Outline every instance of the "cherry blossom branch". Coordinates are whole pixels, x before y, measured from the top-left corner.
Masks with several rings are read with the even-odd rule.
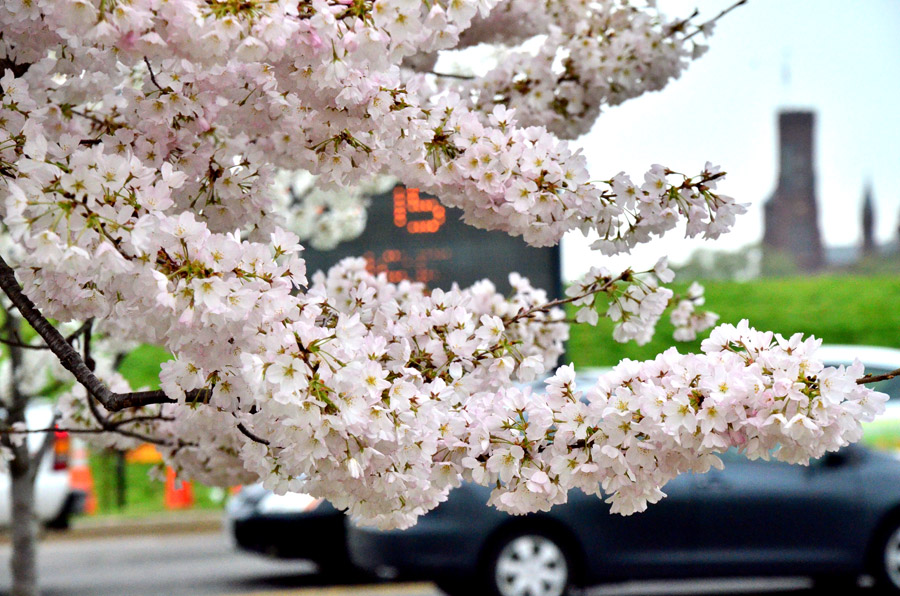
[[[156,79],[152,68],[148,58],[144,55],[143,60],[147,67],[151,80],[156,87],[160,91],[165,91],[160,85]]]
[[[463,75],[451,73],[443,73],[432,71],[428,73],[435,76],[455,79],[462,80],[474,80],[476,77],[468,75]]]
[[[162,446],[167,446],[171,445],[167,441],[141,433],[120,428],[120,424],[115,422],[110,422],[109,418],[102,415],[98,409],[95,401],[96,397],[89,391],[86,400],[96,423],[100,425],[101,432],[110,432],[117,433],[123,436]],[[122,424],[126,423],[123,420]]]
[[[48,346],[41,344],[37,345],[29,344],[23,342],[19,340],[15,340],[0,336],[0,343],[12,347],[36,350],[49,350]]]
[[[698,26],[696,30],[683,38],[686,40],[691,38],[701,32],[704,32],[708,26],[714,23],[737,8],[747,3],[748,0],[740,0],[729,7],[721,11],[719,14]]]
[[[145,415],[137,416],[117,421],[110,421],[109,425],[113,427],[118,427],[123,425],[141,422],[156,421],[174,421],[176,417],[159,414],[160,415]]]
[[[47,433],[36,452],[32,456],[31,463],[29,467],[29,474],[32,479],[36,476],[41,462],[49,451],[55,440],[55,435]],[[59,413],[55,412],[51,424],[55,424],[59,417]]]
[[[96,434],[109,432],[105,429],[64,428],[53,426],[51,427],[36,429],[18,429],[11,427],[6,427],[0,428],[0,435],[29,434],[51,433],[58,432],[89,434]]]
[[[162,391],[143,391],[120,394],[112,392],[100,379],[96,377],[79,354],[66,339],[38,310],[34,304],[23,292],[21,287],[15,277],[15,273],[0,255],[0,286],[20,313],[44,341],[50,350],[56,355],[60,362],[107,410],[116,411],[127,408],[140,407],[145,405],[176,402]],[[191,391],[187,395],[188,401],[197,401],[204,389]]]
[[[269,441],[260,437],[245,427],[243,423],[238,423],[237,428],[243,435],[255,442],[261,444],[268,446],[271,445]]]
[[[615,277],[608,280],[598,287],[591,284],[590,289],[580,294],[562,299],[556,299],[539,306],[520,312],[508,320],[504,320],[504,324],[509,325],[530,317],[539,312],[547,313],[554,308],[560,306],[577,301],[592,294],[599,294],[607,290],[619,281],[628,281],[634,273],[629,269],[627,269]]]
[[[29,344],[24,342],[18,334],[14,334],[15,340],[0,336],[0,343],[13,347],[36,350],[49,350],[50,348],[45,344]],[[66,337],[66,341],[71,345],[77,336],[83,333],[88,323],[85,322]]]
[[[875,375],[867,374],[860,378],[856,380],[856,383],[861,385],[871,383],[892,379],[896,377],[900,376],[900,368],[890,371],[890,372],[879,375]]]

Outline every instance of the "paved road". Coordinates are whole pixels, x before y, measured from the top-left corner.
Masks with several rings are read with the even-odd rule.
[[[165,594],[175,596],[232,594],[285,586],[310,581],[313,565],[300,562],[271,561],[234,552],[225,536],[221,534],[186,534],[154,537],[129,537],[67,541],[63,540],[43,543],[39,551],[39,577],[44,596],[153,596]],[[9,590],[9,577],[4,568],[0,573],[0,595]],[[7,566],[10,549],[8,544],[0,547],[0,560]]]
[[[302,562],[276,561],[235,552],[224,534],[173,535],[154,537],[132,537],[53,541],[43,543],[39,553],[39,572],[43,596],[222,596],[239,594],[243,596],[311,596],[321,594],[329,596],[441,596],[440,592],[430,584],[354,584],[334,586],[316,575],[312,564]],[[589,589],[584,596],[617,596],[661,594],[697,595],[701,594],[778,593],[789,596],[809,595],[808,582],[801,580],[746,580],[735,582],[667,582],[619,584]],[[9,575],[5,567],[9,563],[10,545],[0,545],[0,596],[9,592]],[[298,541],[309,537],[297,536]]]

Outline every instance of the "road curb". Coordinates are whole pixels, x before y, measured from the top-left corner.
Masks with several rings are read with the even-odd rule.
[[[66,530],[41,530],[41,541],[57,541],[134,536],[165,535],[188,533],[210,533],[222,531],[224,511],[194,511],[127,519],[82,517],[72,520],[72,526]],[[10,540],[9,529],[0,532],[0,544],[8,544]]]

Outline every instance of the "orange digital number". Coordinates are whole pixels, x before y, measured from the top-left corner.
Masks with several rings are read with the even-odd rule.
[[[452,257],[452,250],[445,248],[429,248],[415,251],[411,256],[398,249],[389,249],[382,251],[379,256],[369,250],[363,255],[366,261],[366,267],[369,272],[376,275],[384,273],[390,283],[397,283],[403,280],[409,280],[421,282],[427,285],[434,281],[439,281],[440,277],[437,271],[431,267],[443,261],[449,261]]]
[[[418,188],[406,188],[397,186],[393,191],[393,218],[395,226],[404,228],[410,233],[416,234],[423,233],[436,233],[446,221],[446,212],[444,207],[435,199],[420,197]],[[416,219],[410,220],[407,215],[411,213],[424,213],[430,216],[426,219]]]

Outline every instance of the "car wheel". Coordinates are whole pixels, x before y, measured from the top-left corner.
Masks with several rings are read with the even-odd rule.
[[[573,561],[562,541],[550,533],[532,530],[528,530],[507,536],[497,544],[487,562],[485,573],[491,593],[497,596],[563,596],[569,591],[573,575]]]
[[[64,510],[54,518],[46,522],[45,527],[52,530],[66,530],[70,528],[71,522],[70,515],[68,510]]]
[[[900,520],[895,520],[892,526],[885,534],[880,544],[880,548],[875,551],[875,566],[874,570],[877,594],[895,594],[900,595]]]
[[[318,563],[318,575],[322,578],[335,584],[345,584],[350,585],[354,584],[371,582],[375,576],[345,560],[345,561],[328,564]]]
[[[449,596],[472,596],[475,591],[473,591],[473,581],[471,577],[462,577],[458,578],[435,578],[434,582],[440,590]]]

